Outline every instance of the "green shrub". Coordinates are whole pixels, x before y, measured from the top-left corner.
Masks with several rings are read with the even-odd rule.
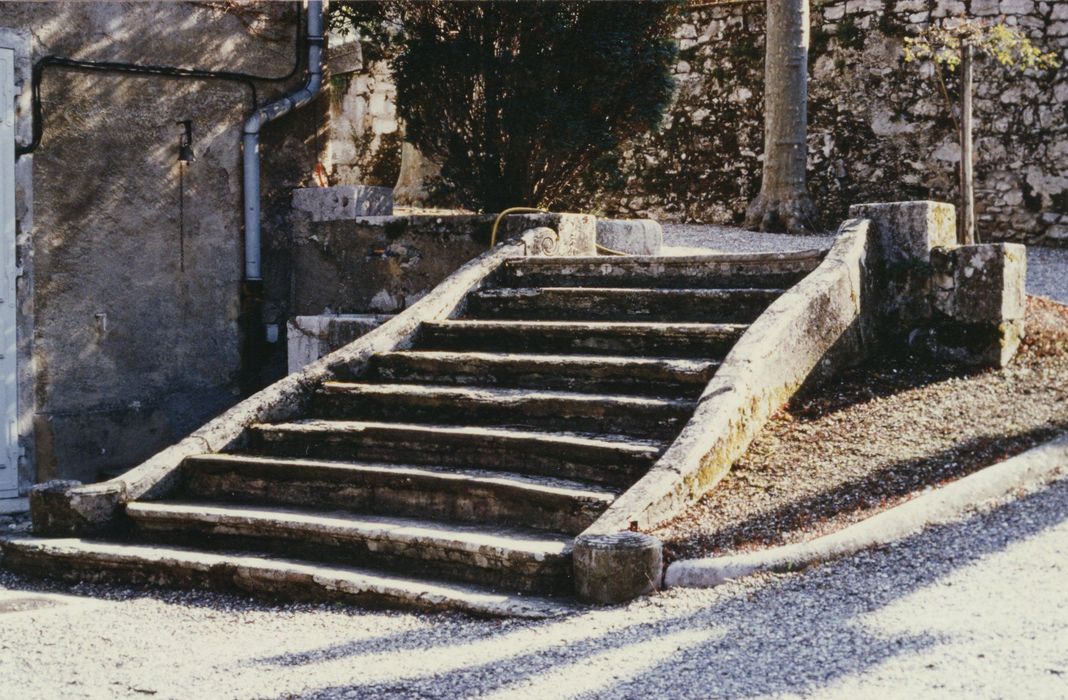
[[[398,91],[397,109],[406,126],[406,137],[426,156],[442,164],[441,178],[459,204],[478,211],[498,211],[511,206],[549,206],[579,175],[589,172],[624,143],[658,126],[675,90],[672,71],[677,48],[672,36],[675,3],[655,2],[430,2],[412,2],[403,5],[403,34],[393,66]]]

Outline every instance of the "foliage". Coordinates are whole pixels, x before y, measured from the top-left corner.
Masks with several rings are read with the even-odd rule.
[[[1031,69],[1050,69],[1060,65],[1056,54],[1043,52],[1035,46],[1025,34],[1015,27],[961,17],[928,27],[919,36],[906,38],[904,43],[906,63],[926,59],[932,61],[942,94],[960,135],[961,154],[961,226],[960,239],[963,244],[976,241],[974,212],[973,129],[971,101],[971,67],[974,55],[992,59],[1003,68],[1021,72]],[[963,61],[965,66],[961,76],[968,75],[967,82],[962,76],[961,107],[961,120],[957,118],[942,73],[943,66],[954,72]]]
[[[334,34],[345,37],[353,33],[361,45],[362,54],[366,62],[386,59],[392,56],[401,38],[401,19],[405,3],[374,0],[350,0],[329,2],[327,24],[330,31]]]
[[[397,110],[406,125],[408,139],[425,155],[441,164],[441,177],[461,205],[477,210],[496,211],[512,206],[547,206],[564,193],[575,178],[590,171],[629,140],[658,126],[675,90],[671,73],[677,50],[672,35],[675,5],[664,2],[453,2],[435,0],[404,5],[404,35],[393,68],[398,91]]]
[[[961,48],[969,44],[981,55],[986,55],[1004,67],[1018,70],[1055,68],[1060,65],[1056,52],[1043,52],[1033,44],[1029,38],[1017,28],[1001,24],[992,24],[976,19],[956,19],[941,25],[933,25],[927,28],[918,36],[905,39],[905,62],[929,59],[952,70],[956,69],[961,60]]]

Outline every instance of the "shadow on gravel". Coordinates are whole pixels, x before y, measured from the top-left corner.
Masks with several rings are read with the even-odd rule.
[[[1016,434],[983,435],[923,457],[895,462],[857,479],[846,481],[813,496],[755,516],[699,537],[692,537],[682,546],[677,541],[665,540],[670,559],[709,556],[759,547],[776,546],[786,543],[783,535],[813,530],[810,536],[822,534],[817,525],[823,520],[855,514],[845,525],[874,515],[885,506],[894,505],[905,496],[921,492],[925,488],[961,478],[1027,450],[1068,431],[1068,420],[1047,424]]]
[[[861,617],[934,584],[947,575],[1068,520],[1068,481],[1062,481],[1028,497],[963,522],[937,527],[889,547],[877,549],[772,582],[753,591],[734,591],[699,612],[603,630],[584,638],[579,632],[605,614],[626,615],[626,609],[588,613],[564,620],[513,624],[489,633],[445,619],[434,645],[427,644],[422,630],[371,643],[329,647],[304,656],[297,662],[347,657],[356,675],[376,657],[401,650],[409,661],[387,682],[324,687],[300,695],[315,698],[428,698],[520,693],[545,697],[629,698],[634,697],[719,697],[742,698],[768,694],[816,692],[831,682],[864,673],[891,658],[941,644],[941,639],[930,635],[876,635],[866,628]],[[503,648],[514,634],[541,642],[511,654],[489,653],[484,663],[461,662],[465,645],[498,641]],[[456,651],[457,663],[451,668],[421,669],[419,651],[436,648]],[[637,616],[647,614],[655,600],[634,605]],[[260,660],[266,665],[287,664],[286,656]],[[671,606],[671,592],[660,599],[662,606]],[[589,690],[590,673],[600,674]],[[587,681],[569,686],[567,678]]]
[[[846,369],[836,376],[817,384],[807,384],[788,402],[788,410],[799,418],[814,420],[858,404],[947,381],[978,375],[993,370],[974,368],[964,368],[957,365],[939,363],[926,358],[900,352],[894,353],[884,352],[869,358],[859,365]]]

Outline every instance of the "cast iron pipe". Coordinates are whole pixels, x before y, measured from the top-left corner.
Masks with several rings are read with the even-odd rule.
[[[244,220],[245,270],[244,278],[246,282],[262,280],[261,260],[260,207],[260,174],[259,133],[262,126],[310,102],[320,91],[322,79],[323,5],[320,0],[309,0],[307,6],[308,79],[302,88],[254,111],[245,123],[243,133]]]

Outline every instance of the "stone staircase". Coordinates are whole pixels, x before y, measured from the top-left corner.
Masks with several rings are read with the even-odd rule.
[[[159,499],[127,502],[123,530],[104,539],[34,537],[2,543],[7,566],[37,573],[243,589],[282,597],[457,608],[481,614],[542,616],[567,609],[572,591],[571,550],[574,539],[657,461],[694,412],[699,397],[721,361],[747,328],[776,298],[817,266],[819,255],[707,256],[696,258],[518,258],[505,260],[464,302],[456,318],[422,323],[409,347],[379,354],[321,384],[300,419],[251,426],[240,451],[186,457],[179,486]]]

